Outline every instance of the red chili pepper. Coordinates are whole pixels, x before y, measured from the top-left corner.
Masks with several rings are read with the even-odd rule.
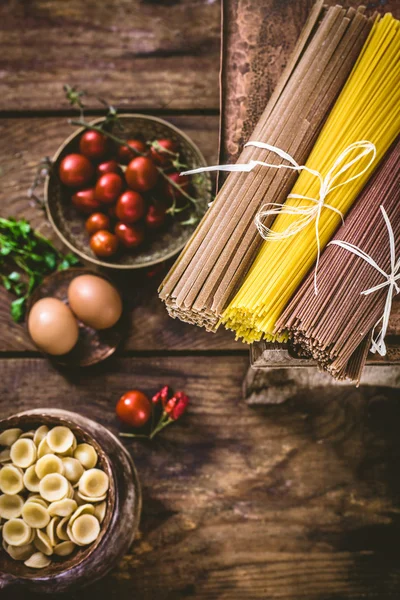
[[[168,400],[169,394],[169,386],[163,386],[160,391],[155,394],[152,399],[152,403],[157,404],[160,400],[162,405],[164,408]]]
[[[189,399],[187,395],[182,392],[176,392],[175,397],[174,397],[176,401],[173,408],[171,414],[170,412],[170,417],[174,420],[179,419],[184,413],[189,403]]]

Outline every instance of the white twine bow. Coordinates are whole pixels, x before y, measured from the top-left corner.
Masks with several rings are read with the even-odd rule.
[[[317,275],[321,250],[319,234],[319,224],[322,208],[326,208],[340,215],[343,223],[343,214],[335,207],[326,202],[326,197],[334,190],[363,175],[369,168],[375,159],[376,155],[376,148],[374,144],[365,140],[351,143],[338,157],[324,178],[319,172],[304,165],[299,165],[294,158],[280,148],[258,141],[250,141],[245,146],[252,146],[273,152],[291,164],[277,165],[257,160],[251,160],[247,163],[213,166],[186,171],[181,175],[188,175],[208,171],[250,172],[257,166],[263,166],[278,169],[290,169],[298,172],[305,171],[318,178],[320,183],[319,198],[314,198],[298,194],[289,194],[287,198],[294,198],[306,200],[312,203],[311,205],[290,206],[283,203],[269,203],[262,206],[255,218],[255,224],[261,236],[268,241],[279,241],[297,234],[315,220],[315,226],[317,249],[317,257],[314,275],[314,285],[315,293],[318,294],[317,281]],[[267,216],[279,214],[300,216],[281,232],[274,231],[262,223]],[[335,184],[338,178],[355,164],[368,154],[372,155],[367,165],[360,171],[340,183]],[[360,153],[346,163],[345,160],[350,153],[357,149],[361,149]]]
[[[386,356],[386,349],[385,338],[387,331],[391,312],[393,295],[400,293],[400,288],[397,282],[400,278],[400,256],[396,262],[395,251],[395,240],[393,230],[389,219],[383,206],[381,204],[380,208],[388,230],[390,251],[390,265],[391,269],[390,273],[386,273],[374,260],[371,256],[353,244],[340,240],[333,240],[330,244],[337,245],[351,252],[364,260],[381,273],[386,280],[383,282],[360,293],[363,295],[368,295],[388,286],[389,288],[382,317],[375,323],[372,334],[372,341],[371,352],[377,352],[382,356]],[[374,339],[375,331],[382,321],[382,325],[379,333]]]

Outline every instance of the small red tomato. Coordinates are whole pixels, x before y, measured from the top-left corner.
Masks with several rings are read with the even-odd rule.
[[[178,152],[178,147],[177,143],[169,139],[160,139],[156,141],[156,145],[150,147],[150,155],[153,160],[156,164],[161,166],[165,166],[169,164],[173,161],[176,156]]]
[[[152,410],[150,402],[147,396],[138,390],[132,390],[125,393],[119,400],[116,406],[116,413],[121,422],[136,428],[141,427],[147,423],[151,415]]]
[[[128,186],[135,191],[143,192],[148,191],[156,185],[158,177],[158,172],[156,167],[152,160],[146,157],[135,157],[129,164],[125,172],[125,176]]]
[[[180,176],[178,172],[175,172],[167,175],[168,179],[180,187],[184,192],[188,193],[190,182],[189,177],[185,175]],[[176,201],[180,201],[184,199],[184,196],[179,189],[178,189],[166,180],[164,180],[164,193],[167,198],[172,201],[175,199]]]
[[[123,186],[123,182],[122,178],[118,175],[114,173],[107,173],[101,176],[99,180],[97,181],[95,189],[95,195],[96,199],[105,204],[111,203],[115,201],[120,194],[122,190]]]
[[[142,227],[135,225],[129,225],[120,222],[116,224],[115,229],[115,233],[121,243],[125,248],[130,249],[137,247],[143,242],[144,238],[144,231]]]
[[[122,171],[120,167],[116,161],[114,160],[111,160],[100,163],[97,167],[96,172],[97,177],[100,177],[105,174],[110,173],[115,173],[121,176],[122,172]]]
[[[129,145],[119,146],[118,151],[118,158],[122,164],[127,164],[135,157],[139,155],[133,151],[129,146],[137,150],[137,152],[144,155],[147,151],[146,145],[140,140],[133,139],[131,140],[126,140]]]
[[[75,207],[81,212],[85,214],[90,214],[98,210],[100,206],[100,202],[95,198],[95,192],[94,188],[90,188],[86,189],[80,190],[73,194],[71,200]]]
[[[94,175],[94,168],[90,161],[84,156],[80,154],[71,154],[64,157],[60,164],[59,171],[60,180],[68,187],[78,188],[87,185]]]
[[[128,224],[136,222],[143,217],[145,210],[145,204],[143,198],[139,193],[130,190],[126,190],[117,200],[115,211],[116,217],[121,221]]]
[[[166,219],[166,211],[164,207],[157,206],[151,205],[146,215],[145,221],[148,228],[151,229],[159,229],[164,223]]]
[[[94,233],[90,240],[90,246],[93,252],[99,257],[109,257],[115,254],[118,248],[118,238],[113,234],[108,231],[104,230],[100,230]]]
[[[92,235],[98,231],[103,230],[108,230],[110,227],[110,218],[103,213],[97,212],[91,215],[87,220],[85,226],[87,232]]]
[[[108,141],[105,135],[97,131],[93,130],[87,130],[82,136],[79,143],[80,152],[89,159],[97,161],[102,159],[105,155],[108,149]]]

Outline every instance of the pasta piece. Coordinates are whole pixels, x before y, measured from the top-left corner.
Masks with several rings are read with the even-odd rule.
[[[31,465],[25,472],[23,478],[24,485],[27,490],[33,492],[38,492],[39,490],[40,479],[38,477],[36,473],[36,465]]]
[[[103,494],[102,496],[96,497],[87,496],[78,492],[78,495],[82,501],[87,502],[95,503],[102,502],[107,498],[107,493]]]
[[[11,462],[10,453],[10,448],[7,447],[0,452],[0,463],[2,464]]]
[[[53,453],[47,442],[47,435],[46,437],[42,439],[39,443],[37,453],[38,458],[40,458],[46,455],[47,454],[51,454]]]
[[[68,489],[67,498],[71,499],[75,498],[74,497],[75,492],[73,487],[70,482],[67,483],[69,484]]]
[[[98,458],[97,454],[95,450],[91,445],[86,443],[82,443],[77,446],[73,456],[87,469],[91,469],[95,467],[97,463]]]
[[[65,498],[62,500],[51,503],[48,510],[50,515],[52,516],[54,515],[62,517],[68,517],[72,515],[77,509],[77,504],[75,500],[67,498]]]
[[[47,474],[54,473],[64,474],[64,466],[62,460],[57,456],[53,454],[46,454],[38,460],[35,466],[35,470],[38,477],[40,479],[44,478]]]
[[[84,496],[98,498],[104,495],[108,491],[109,485],[109,479],[106,473],[98,469],[93,468],[86,471],[82,476],[79,481],[79,493]]]
[[[39,504],[45,508],[47,509],[48,505],[48,503],[39,495],[41,494],[33,494],[29,496],[26,502],[34,502]]]
[[[33,440],[36,446],[39,446],[40,442],[45,438],[49,430],[47,426],[46,425],[42,425],[36,430],[34,435]]]
[[[30,526],[25,523],[22,519],[18,518],[14,518],[7,521],[3,526],[2,535],[5,542],[14,546],[22,546],[28,544],[30,541],[32,530]]]
[[[33,440],[35,432],[34,430],[29,430],[31,431],[25,432],[21,434],[19,439],[23,439],[27,438]]]
[[[0,435],[0,445],[3,446],[11,447],[18,439],[22,433],[23,433],[21,429],[17,428],[9,428],[11,429],[4,430]]]
[[[35,538],[33,542],[36,548],[41,552],[47,556],[51,556],[53,553],[53,548],[50,539],[48,535],[42,531],[37,529]]]
[[[0,490],[5,494],[12,495],[17,494],[24,489],[23,477],[23,473],[21,469],[19,469],[13,465],[5,465],[0,471]]]
[[[62,499],[66,497],[68,493],[69,487],[67,479],[63,476],[57,473],[52,473],[47,475],[41,480],[40,485],[40,493],[42,497],[46,500],[50,502],[54,502]]]
[[[73,445],[75,437],[72,431],[68,427],[62,426],[57,426],[50,430],[46,437],[46,440],[49,446],[54,453],[63,453],[69,450]]]
[[[17,495],[0,495],[0,517],[8,520],[13,518],[17,518],[21,516],[24,501],[22,497],[16,494]]]
[[[19,438],[11,447],[10,453],[10,457],[14,465],[21,468],[26,468],[30,466],[34,463],[36,459],[37,453],[36,447],[34,443],[31,439],[23,439]]]
[[[72,527],[73,522],[80,516],[84,514],[87,514],[94,515],[95,511],[95,507],[91,504],[84,504],[76,509],[76,510],[72,515],[69,520],[69,525],[71,525]]]
[[[37,502],[31,501],[24,504],[22,511],[22,518],[30,527],[34,528],[39,529],[43,528],[47,526],[50,520],[50,515],[47,509]]]
[[[67,529],[69,522],[69,517],[65,517],[57,524],[56,529],[56,534],[59,539],[65,541],[69,540],[69,537],[67,533]]]
[[[8,554],[15,560],[20,561],[24,561],[28,559],[34,552],[35,548],[32,543],[21,546],[16,546],[8,545],[5,549]]]
[[[57,538],[56,532],[56,528],[59,522],[60,522],[60,518],[55,516],[50,521],[46,528],[46,533],[49,538],[50,542],[53,547],[58,543]]]
[[[51,561],[50,559],[41,552],[36,552],[27,560],[24,563],[26,566],[32,568],[37,569],[41,569],[46,567],[50,565]]]
[[[71,529],[74,540],[78,543],[82,545],[87,545],[95,541],[99,535],[100,531],[100,525],[98,521],[94,515],[85,514],[78,517],[73,523]]]
[[[107,507],[107,503],[105,502],[101,502],[101,503],[96,505],[94,514],[99,521],[101,523],[102,523],[105,517]]]
[[[71,554],[74,550],[76,546],[73,542],[69,541],[65,541],[58,544],[54,547],[54,554],[58,555],[59,556],[67,556]]]
[[[73,484],[77,483],[84,472],[84,469],[80,461],[75,458],[68,457],[61,459],[64,466],[64,476]]]

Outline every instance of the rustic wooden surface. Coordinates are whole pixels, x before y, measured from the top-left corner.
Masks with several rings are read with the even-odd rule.
[[[57,369],[33,349],[22,326],[12,325],[8,315],[10,298],[0,289],[0,418],[26,408],[46,406],[64,407],[92,417],[117,432],[114,404],[122,393],[133,386],[151,394],[164,383],[186,390],[193,400],[186,416],[152,443],[127,441],[143,484],[144,505],[140,536],[117,568],[100,583],[67,596],[68,600],[118,599],[173,600],[184,598],[219,600],[398,600],[400,595],[398,466],[400,414],[396,394],[384,388],[295,390],[289,403],[279,406],[249,408],[242,400],[242,383],[249,365],[247,349],[224,331],[213,335],[168,318],[154,291],[162,277],[162,270],[152,276],[137,273],[119,280],[130,300],[131,326],[124,349],[102,365],[77,372]],[[40,157],[52,154],[71,129],[65,120],[71,113],[63,101],[62,84],[69,81],[89,89],[126,109],[162,114],[191,135],[211,163],[217,159],[220,2],[211,0],[72,0],[68,2],[3,0],[0,6],[1,90],[0,101],[1,167],[0,214],[27,217],[47,235],[51,233],[39,208],[27,201],[26,192]],[[268,79],[270,88],[287,55],[288,47],[279,42],[299,32],[310,2],[267,2],[265,39],[269,58]],[[1,600],[45,600],[20,589],[2,593]],[[232,11],[251,5],[261,6],[261,0],[231,0]]]

